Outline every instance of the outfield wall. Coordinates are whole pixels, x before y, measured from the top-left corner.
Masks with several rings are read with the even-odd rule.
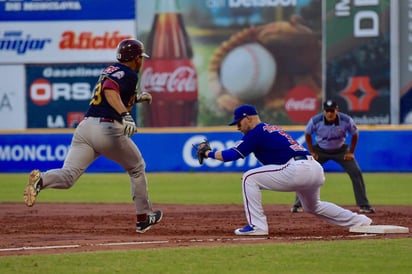
[[[209,127],[205,128],[181,129],[175,128],[151,129],[141,129],[139,133],[132,137],[133,141],[138,145],[145,159],[147,166],[147,172],[188,172],[192,171],[211,172],[241,172],[259,166],[255,157],[250,156],[243,160],[227,163],[209,159],[201,166],[198,162],[192,144],[196,144],[206,139],[210,141],[212,148],[220,150],[231,147],[242,137],[240,132],[235,131],[233,127]],[[0,131],[0,172],[27,172],[35,168],[43,170],[61,167],[68,151],[73,131],[69,130],[43,130],[33,131]],[[365,172],[412,172],[412,149],[408,142],[412,139],[412,127],[379,126],[381,127],[360,127],[360,137],[355,154],[361,168]],[[123,172],[120,166],[101,156],[88,168],[87,172]],[[292,136],[305,145],[302,127],[286,127]],[[324,165],[325,170],[334,172],[343,171],[340,167],[331,161]]]

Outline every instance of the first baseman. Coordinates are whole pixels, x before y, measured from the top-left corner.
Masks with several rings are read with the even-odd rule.
[[[94,94],[84,118],[75,130],[67,156],[61,169],[54,169],[43,172],[35,169],[30,173],[27,186],[24,191],[24,201],[27,206],[33,206],[40,191],[47,188],[64,189],[71,188],[92,162],[102,155],[121,165],[128,174],[130,179],[132,199],[135,205],[136,217],[136,229],[137,233],[143,233],[159,222],[162,218],[163,214],[161,210],[153,211],[148,195],[147,181],[145,173],[145,162],[138,147],[130,138],[136,131],[136,124],[129,112],[135,103],[142,102],[151,102],[151,96],[147,93],[136,93],[138,74],[143,63],[143,58],[148,57],[144,50],[144,44],[138,40],[128,39],[120,42],[117,48],[116,54],[117,62],[105,68],[98,80],[94,90]]]
[[[244,227],[238,228],[233,232],[237,235],[267,235],[269,231],[267,220],[263,210],[261,198],[261,190],[268,190],[284,192],[295,192],[301,201],[305,212],[312,214],[332,224],[345,227],[370,225],[373,220],[362,214],[358,214],[329,202],[320,201],[320,188],[324,183],[325,179],[322,166],[312,157],[308,151],[279,126],[261,122],[260,118],[254,106],[245,104],[237,107],[234,111],[234,120],[228,125],[237,125],[238,130],[243,133],[243,138],[232,148],[220,151],[213,151],[207,142],[201,143],[198,148],[199,163],[203,162],[203,158],[210,158],[219,160],[224,162],[233,161],[243,158],[253,153],[263,166],[246,171],[242,177],[242,190],[244,207],[247,223]]]

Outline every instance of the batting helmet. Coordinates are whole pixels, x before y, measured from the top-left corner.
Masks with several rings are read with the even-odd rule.
[[[117,60],[121,62],[127,62],[133,60],[135,57],[140,56],[145,57],[149,57],[144,51],[144,45],[141,41],[132,39],[125,39],[127,40],[122,40],[118,45],[116,55]]]

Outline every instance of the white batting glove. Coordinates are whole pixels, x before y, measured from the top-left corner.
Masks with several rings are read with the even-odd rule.
[[[135,102],[138,103],[146,102],[150,104],[151,104],[152,100],[152,97],[150,93],[146,92],[142,92],[138,94],[136,94],[136,98]]]
[[[121,114],[122,118],[122,121],[124,130],[124,134],[129,137],[130,137],[137,131],[137,127],[132,117],[129,112],[126,112]]]

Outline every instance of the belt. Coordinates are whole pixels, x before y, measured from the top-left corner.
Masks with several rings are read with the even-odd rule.
[[[100,117],[100,120],[98,121],[103,122],[110,123],[114,123],[114,119],[112,118],[110,118]]]
[[[112,118],[101,117],[97,117],[88,116],[83,118],[85,119],[85,120],[89,118],[95,120],[97,120],[102,123],[104,122],[107,123],[114,123],[115,120]]]
[[[300,155],[299,156],[295,156],[292,158],[296,161],[301,160],[309,160],[308,155]]]
[[[326,149],[322,148],[318,145],[314,146],[321,152],[323,152],[329,154],[341,153],[347,151],[348,146],[347,144],[343,144],[341,147],[334,149]]]

